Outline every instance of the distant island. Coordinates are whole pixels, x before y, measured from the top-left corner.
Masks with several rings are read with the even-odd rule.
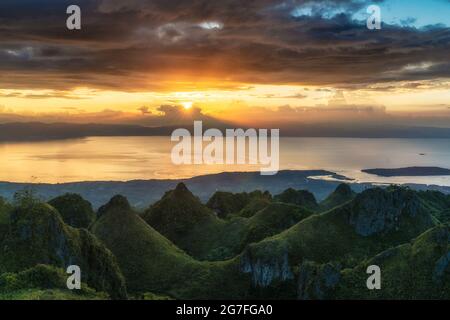
[[[407,167],[403,168],[383,169],[379,168],[373,169],[368,169],[362,170],[362,172],[376,175],[384,177],[388,177],[411,176],[439,176],[450,175],[450,169],[443,168],[437,167]]]

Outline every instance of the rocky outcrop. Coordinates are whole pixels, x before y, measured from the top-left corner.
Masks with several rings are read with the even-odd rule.
[[[414,239],[408,242],[389,249],[369,259],[362,260],[358,265],[351,269],[347,268],[341,274],[341,279],[334,291],[334,297],[341,299],[353,299],[414,300],[446,300],[450,298],[450,245],[449,238],[450,230],[448,225],[440,225],[425,232]],[[381,290],[367,290],[366,282],[368,274],[366,274],[367,268],[374,265],[381,269]]]
[[[340,271],[342,267],[338,264],[329,263],[320,265],[309,261],[305,261],[299,266],[298,289],[298,299],[303,300],[320,299],[318,300],[328,299],[331,297],[333,290],[338,284],[341,278]]]
[[[384,233],[394,230],[398,230],[402,219],[412,218],[416,220],[428,228],[433,226],[431,216],[424,210],[420,200],[416,193],[411,190],[403,188],[387,188],[389,189],[374,188],[365,191],[357,196],[355,200],[349,205],[349,214],[348,218],[349,224],[355,228],[356,233],[362,236],[370,236],[375,234]]]
[[[36,203],[29,206],[16,208],[11,215],[9,232],[1,244],[0,251],[0,271],[7,272],[18,272],[39,264],[51,265],[65,270],[69,265],[78,265],[81,270],[82,281],[99,291],[108,292],[112,298],[126,298],[125,281],[113,255],[101,242],[85,229],[75,229],[65,224],[57,211],[49,205],[42,203]]]
[[[444,276],[447,271],[450,271],[450,251],[439,258],[440,259],[436,262],[435,267],[433,273],[433,282],[437,284],[441,284]]]
[[[437,285],[441,285],[444,277],[446,273],[450,273],[450,250],[443,255],[439,258],[435,264],[433,272],[433,282]],[[433,239],[436,243],[436,244],[440,246],[445,247],[450,245],[450,235],[449,228],[441,228],[436,231]]]
[[[292,280],[294,276],[289,265],[289,260],[287,250],[282,250],[279,254],[275,254],[268,256],[264,256],[253,253],[249,250],[246,250],[240,258],[240,272],[251,274],[252,284],[253,286],[262,288],[267,287],[274,282]]]

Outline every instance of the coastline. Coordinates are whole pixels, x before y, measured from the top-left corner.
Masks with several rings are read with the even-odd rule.
[[[107,202],[114,196],[118,194],[126,196],[134,207],[141,208],[145,207],[161,198],[167,190],[174,188],[178,183],[183,182],[205,203],[215,191],[242,192],[250,192],[256,190],[268,191],[273,194],[278,194],[288,188],[308,190],[314,194],[318,200],[322,200],[336,188],[341,183],[348,183],[354,191],[359,192],[371,187],[381,185],[376,182],[363,182],[349,179],[341,174],[325,170],[284,170],[273,176],[261,176],[259,172],[227,172],[216,174],[201,175],[187,179],[162,179],[119,181],[90,181],[53,184],[47,183],[26,183],[0,182],[0,196],[11,200],[16,192],[29,187],[45,200],[67,193],[78,193],[88,200],[97,208]],[[416,190],[437,190],[450,195],[450,187],[424,184],[409,183],[403,184]],[[330,176],[332,180],[325,178]]]

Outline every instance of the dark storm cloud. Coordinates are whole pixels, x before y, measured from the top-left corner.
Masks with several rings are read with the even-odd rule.
[[[202,0],[78,0],[1,0],[0,5],[0,88],[48,88],[62,90],[79,85],[126,90],[138,89],[163,90],[165,85],[181,77],[193,80],[202,78],[252,83],[298,83],[345,87],[364,86],[382,82],[430,80],[449,77],[450,30],[442,25],[420,29],[410,27],[384,24],[382,30],[371,31],[366,28],[364,21],[357,21],[352,18],[354,13],[377,1],[363,1],[325,0],[321,1],[267,0],[224,0],[220,1]],[[66,9],[69,4],[78,4],[82,10],[82,31],[70,31],[65,28]],[[311,8],[310,14],[304,15],[294,13],[306,5]]]

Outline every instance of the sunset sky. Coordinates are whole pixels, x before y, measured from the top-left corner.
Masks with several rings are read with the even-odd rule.
[[[0,0],[0,122],[18,121],[128,123],[156,126],[175,123],[198,117],[212,118],[257,126],[276,124],[363,121],[450,127],[450,0],[351,0],[298,1],[292,0],[127,0]],[[72,32],[66,28],[66,8],[72,4],[78,4],[82,11],[82,30]],[[382,30],[370,30],[366,28],[367,6],[378,4],[382,11]]]

